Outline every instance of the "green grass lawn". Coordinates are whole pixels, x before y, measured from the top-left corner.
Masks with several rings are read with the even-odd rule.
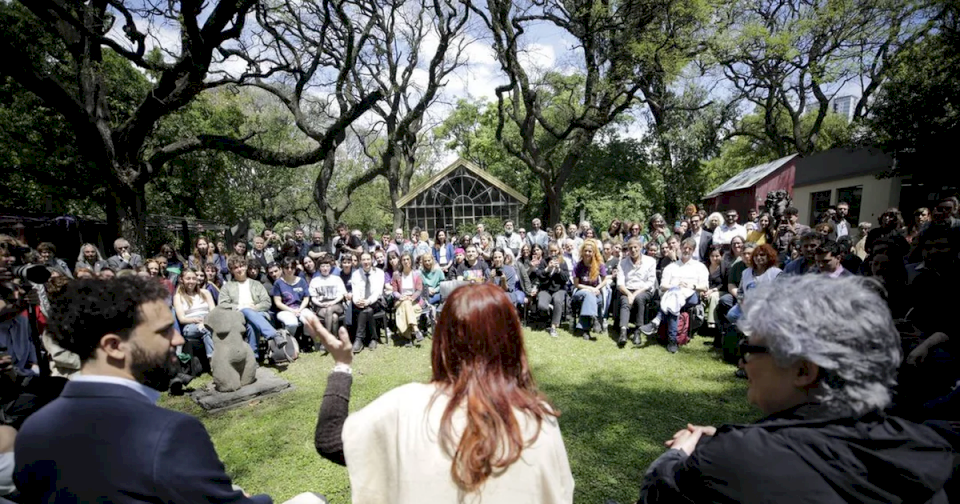
[[[527,330],[526,343],[534,375],[542,391],[561,412],[560,423],[576,484],[575,502],[603,504],[607,498],[624,503],[635,501],[642,472],[664,449],[662,442],[687,423],[714,424],[749,421],[761,416],[745,401],[745,381],[733,378],[732,367],[725,364],[697,338],[673,356],[659,346],[618,349],[610,338],[590,343],[560,330],[560,338],[552,339],[544,332]],[[327,377],[333,363],[330,357],[307,353],[281,373],[296,389],[234,410],[212,415],[206,414],[187,397],[164,397],[160,404],[195,415],[204,422],[227,469],[235,482],[251,493],[268,493],[279,503],[305,490],[323,493],[335,504],[350,503],[347,470],[320,458],[313,447],[313,433]],[[357,410],[391,388],[413,381],[425,381],[429,376],[429,345],[414,350],[381,345],[375,352],[366,351],[355,358],[351,410]],[[197,384],[209,382],[207,376]]]

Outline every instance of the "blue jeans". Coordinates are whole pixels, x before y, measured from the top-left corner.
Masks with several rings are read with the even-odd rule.
[[[439,292],[437,293],[432,295],[427,298],[427,302],[431,305],[437,305],[440,303],[441,299]]]
[[[202,324],[188,324],[184,326],[181,335],[186,339],[202,340],[204,345],[206,354],[208,358],[213,355],[214,349],[211,332]]]
[[[726,318],[729,324],[735,325],[739,319],[742,315],[742,311],[739,304],[737,304],[730,309],[726,314]]]
[[[660,311],[661,319],[667,321],[667,331],[668,341],[671,343],[677,343],[678,321],[678,315],[673,315],[662,310]],[[680,312],[682,312],[698,304],[699,304],[699,298],[696,292],[689,297],[688,297],[683,306],[681,307]]]
[[[249,308],[245,308],[240,311],[244,315],[246,322],[246,332],[247,340],[254,352],[255,356],[258,356],[258,337],[261,336],[268,340],[272,339],[276,336],[276,331],[270,323],[265,314]]]
[[[583,289],[578,289],[573,296],[573,304],[580,303],[580,307],[579,316],[577,322],[577,328],[586,330],[590,328],[588,324],[583,324],[583,318],[589,318],[598,317],[599,313],[599,303],[598,296]]]

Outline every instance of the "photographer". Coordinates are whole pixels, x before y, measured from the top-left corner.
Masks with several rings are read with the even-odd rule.
[[[28,263],[37,255],[11,237],[0,235],[0,497],[9,496],[15,489],[12,483],[13,455],[13,445],[18,430],[26,418],[59,395],[65,383],[64,379],[41,376],[37,349],[29,318],[25,313],[29,307],[27,291],[33,289],[34,283],[39,284],[47,280],[50,275],[46,267]]]

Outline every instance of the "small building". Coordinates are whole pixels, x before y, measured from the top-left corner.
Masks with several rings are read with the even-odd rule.
[[[848,218],[852,222],[868,221],[877,226],[879,217],[888,207],[900,207],[902,177],[877,178],[883,173],[891,171],[894,164],[892,157],[876,148],[844,148],[840,147],[820,152],[801,159],[797,163],[796,174],[793,188],[794,206],[798,208],[801,222],[815,222],[817,216],[829,207],[843,201],[847,202],[850,208]]]
[[[841,201],[848,202],[850,209],[848,218],[852,223],[866,221],[876,224],[879,217],[887,208],[900,206],[902,189],[911,186],[910,181],[899,177],[880,177],[893,169],[894,160],[877,148],[849,148],[839,147],[820,152],[803,158],[793,155],[746,169],[722,184],[704,198],[705,207],[709,212],[733,208],[743,214],[750,209],[758,209],[763,206],[768,191],[786,190],[793,200],[792,206],[798,208],[801,223],[813,223],[822,212]]]
[[[792,197],[796,165],[798,156],[793,154],[767,163],[747,168],[729,179],[704,197],[704,207],[708,213],[733,209],[737,210],[744,217],[749,209],[757,209],[764,204],[767,194],[772,191],[786,190]]]
[[[472,225],[477,221],[484,218],[491,218],[499,220],[518,220],[520,208],[528,202],[527,198],[475,164],[461,158],[457,160],[397,201],[397,205],[404,211],[407,228],[418,227],[432,234],[438,229],[453,230],[464,224]]]

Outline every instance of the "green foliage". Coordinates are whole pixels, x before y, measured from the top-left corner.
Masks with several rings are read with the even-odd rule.
[[[390,198],[387,180],[382,177],[377,177],[373,181],[358,188],[350,197],[350,204],[339,219],[354,229],[361,229],[364,233],[372,228],[382,234],[386,231],[392,231],[393,223],[393,207]],[[368,169],[370,161],[363,157],[352,158],[345,157],[338,161],[330,186],[329,193],[336,201],[343,196],[346,184],[352,179]]]
[[[719,360],[697,339],[674,355],[657,346],[620,350],[606,337],[593,344],[560,331],[560,339],[550,338],[543,332],[526,330],[524,338],[531,369],[539,388],[561,415],[559,421],[575,484],[574,503],[595,504],[612,500],[623,503],[635,501],[642,472],[665,450],[663,442],[687,424],[716,425],[754,421],[761,415],[746,402],[746,382],[733,377],[733,368]],[[230,477],[248,493],[267,493],[278,503],[305,491],[323,492],[331,503],[350,503],[350,486],[347,469],[318,457],[313,444],[314,429],[332,361],[329,357],[310,352],[289,367],[282,375],[295,386],[288,392],[218,414],[206,414],[188,397],[163,396],[160,405],[198,416],[207,428]],[[375,352],[363,352],[353,360],[354,378],[349,406],[355,412],[391,389],[412,382],[428,382],[430,375],[430,347],[415,350],[382,346]],[[202,386],[211,379],[204,375],[195,386]]]
[[[580,218],[579,210],[583,208],[585,217],[596,227],[604,227],[615,218],[622,220],[639,220],[660,208],[663,195],[662,184],[654,168],[649,163],[642,144],[638,139],[613,137],[602,143],[596,141],[587,151],[568,181],[568,188],[563,197],[564,222],[578,222]]]
[[[680,94],[667,90],[657,107],[651,106],[651,112],[648,120],[649,132],[644,138],[644,145],[649,153],[651,162],[659,176],[659,185],[662,189],[662,197],[655,206],[668,220],[679,216],[687,204],[698,202],[707,190],[709,175],[702,162],[717,155],[720,151],[722,131],[727,127],[732,109],[726,104],[708,101],[706,89],[695,86],[687,86]]]
[[[942,170],[937,167],[944,160],[952,158],[956,141],[960,136],[960,32],[958,28],[960,9],[957,4],[944,2],[947,9],[936,32],[917,45],[898,55],[898,63],[889,80],[882,85],[872,109],[872,116],[868,120],[868,139],[878,144],[888,151],[896,154],[901,163],[899,173],[930,174],[940,177],[944,176],[957,177],[955,170]]]
[[[736,128],[741,134],[724,143],[719,156],[704,162],[707,176],[706,187],[707,191],[715,188],[744,169],[777,159],[778,154],[764,135],[764,113],[759,111],[741,118]],[[844,116],[830,112],[824,117],[812,153],[851,143],[852,128]],[[816,113],[803,114],[801,119],[802,135],[807,136],[814,125]],[[785,130],[791,128],[790,121],[785,114],[779,114],[780,120],[776,128]]]

